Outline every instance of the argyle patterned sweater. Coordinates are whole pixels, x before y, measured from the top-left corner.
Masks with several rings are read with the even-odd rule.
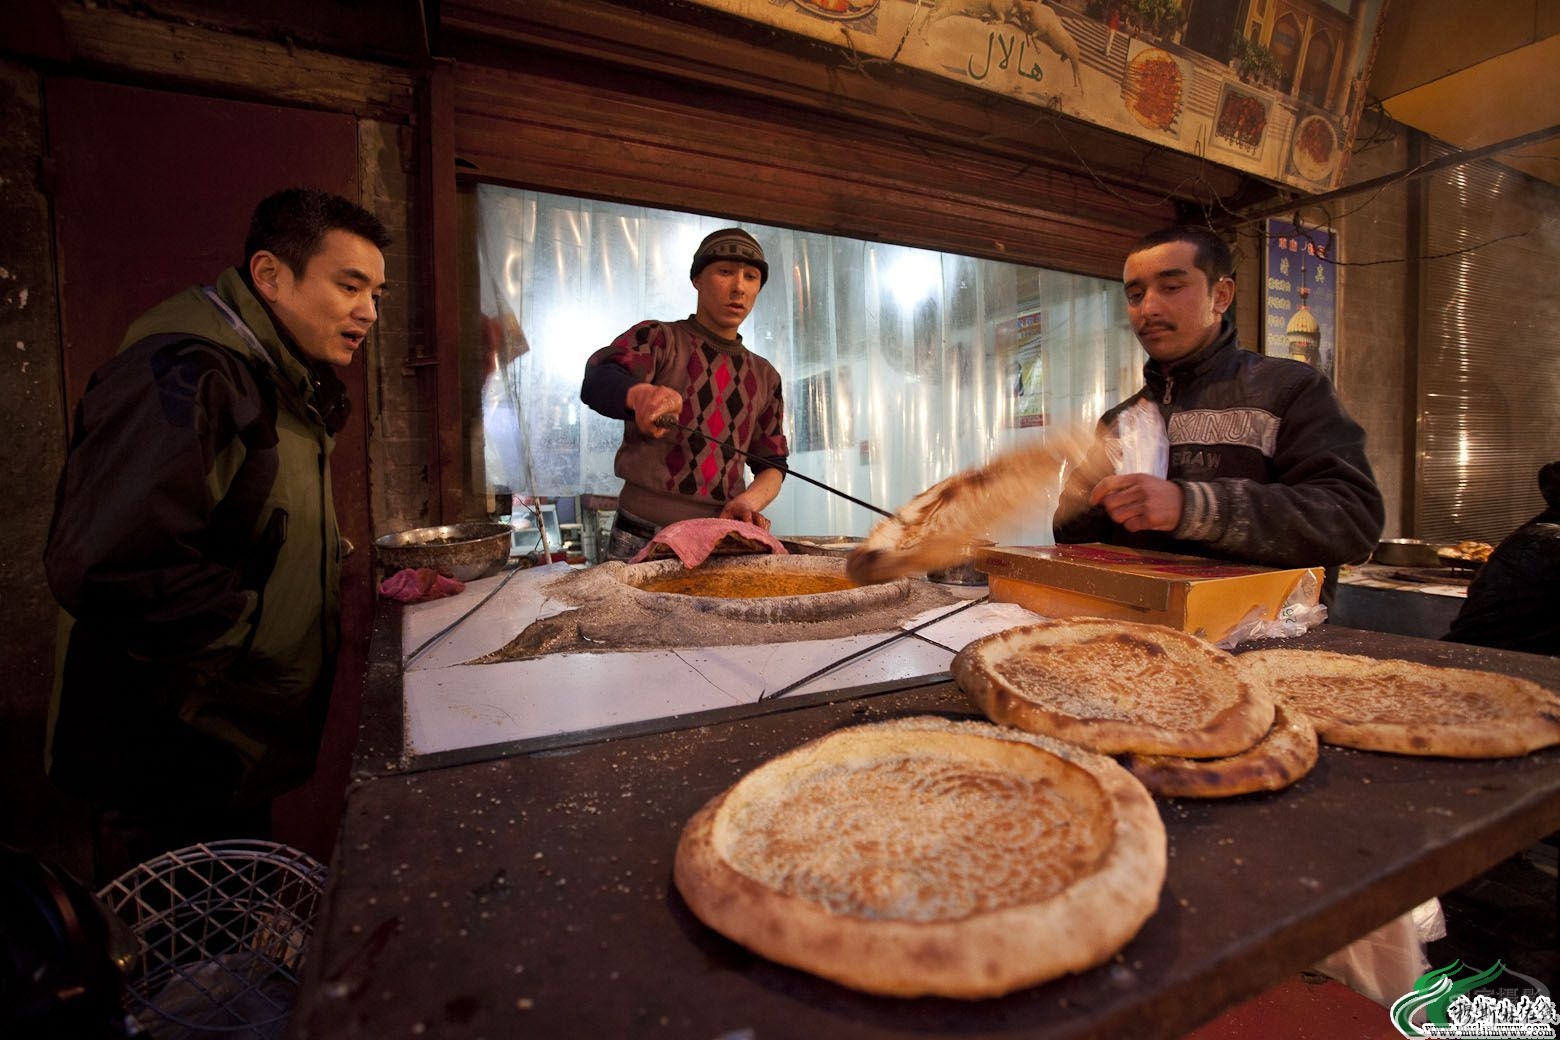
[[[686,519],[718,516],[727,501],[745,490],[744,463],[756,473],[767,467],[759,459],[785,460],[789,450],[783,430],[783,401],[779,374],[770,362],[748,351],[739,337],[725,341],[690,318],[673,322],[643,321],[588,358],[581,390],[581,401],[605,416],[625,420],[623,440],[615,459],[615,473],[626,482],[619,495],[620,509],[660,526]],[[625,398],[631,385],[643,382],[669,387],[684,396],[677,424],[699,431],[695,433],[674,430],[658,440],[641,434],[626,412]],[[746,459],[725,446],[731,444],[759,458]]]

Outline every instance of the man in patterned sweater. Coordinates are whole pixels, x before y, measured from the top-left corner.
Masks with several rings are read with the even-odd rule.
[[[1101,441],[1069,479],[1053,524],[1057,542],[1101,542],[1281,567],[1326,567],[1325,599],[1330,601],[1337,565],[1366,559],[1376,544],[1384,523],[1384,505],[1364,450],[1364,431],[1344,410],[1327,378],[1308,364],[1240,349],[1233,326],[1225,317],[1235,292],[1229,246],[1205,228],[1179,226],[1146,236],[1127,256],[1123,277],[1130,323],[1147,354],[1144,387],[1101,417]],[[1143,401],[1162,414],[1170,441],[1167,476],[1113,472],[1104,447],[1120,414]]]
[[[722,517],[769,527],[761,512],[779,493],[788,449],[782,426],[783,407],[780,377],[771,363],[747,350],[738,331],[768,278],[767,264],[758,242],[740,228],[725,228],[709,234],[696,250],[689,274],[697,295],[696,313],[681,321],[641,321],[587,359],[580,399],[598,413],[625,421],[623,442],[615,458],[615,473],[624,480],[608,552],[609,559],[629,560],[661,527],[681,520]],[[728,443],[748,454],[753,481],[744,481],[744,457],[726,448]],[[670,417],[682,430],[656,425],[661,417]]]

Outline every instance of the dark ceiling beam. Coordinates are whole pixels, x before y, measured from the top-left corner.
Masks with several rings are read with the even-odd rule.
[[[890,62],[858,56],[846,46],[833,46],[679,0],[643,0],[631,6],[602,0],[447,0],[439,5],[436,49],[459,62],[521,69],[534,54],[553,54],[598,71],[613,70],[627,81],[638,76],[675,79],[728,95],[746,95],[833,117],[848,115],[876,127],[953,145],[972,155],[984,155],[1080,175],[1110,190],[1189,200],[1208,209],[1224,209],[1226,199],[1251,197],[1256,179],[1201,158],[1089,124],[1046,108],[1022,102]]]
[[[144,16],[113,8],[61,3],[48,12],[59,20],[34,42],[48,53],[24,55],[50,70],[77,74],[108,73],[157,86],[176,86],[216,96],[299,106],[394,122],[405,122],[415,111],[416,71],[394,65],[324,52],[209,25]]]

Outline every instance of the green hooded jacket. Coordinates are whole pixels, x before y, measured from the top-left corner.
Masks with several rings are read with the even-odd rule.
[[[47,765],[54,782],[104,808],[167,809],[255,805],[307,780],[313,769],[328,703],[339,636],[341,541],[333,508],[328,464],[341,388],[333,373],[311,369],[289,350],[271,315],[233,268],[212,287],[193,287],[155,307],[132,324],[118,355],[94,374],[80,402],[45,553],[47,581],[70,620],[50,717]]]

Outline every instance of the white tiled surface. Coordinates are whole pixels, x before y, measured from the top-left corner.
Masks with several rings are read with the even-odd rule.
[[[572,608],[546,596],[540,587],[568,569],[558,564],[470,583],[461,595],[406,608],[402,643],[407,658],[495,589],[499,590],[452,631],[430,644],[405,671],[403,683],[406,754],[417,756],[620,725],[756,702],[761,693],[774,693],[835,662],[888,640],[892,633],[879,631],[843,639],[775,644],[549,655],[529,660],[473,666],[463,663],[505,645],[533,621]],[[1037,620],[1037,615],[1014,605],[987,602],[973,606],[910,637],[898,638],[787,692],[787,696],[946,672],[954,652],[982,634]],[[905,630],[957,608],[957,603],[905,621]]]

